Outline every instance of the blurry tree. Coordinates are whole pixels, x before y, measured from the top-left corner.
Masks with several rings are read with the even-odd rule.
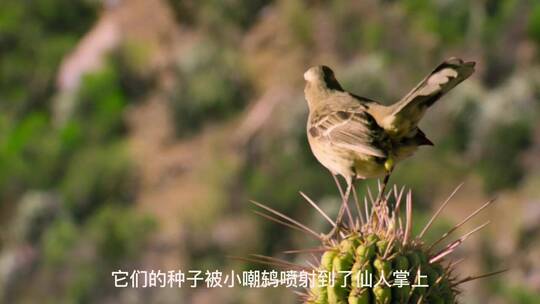
[[[111,67],[117,75],[121,90],[124,94],[128,102],[132,103],[138,101],[146,96],[146,94],[154,89],[156,84],[156,69],[151,66],[150,59],[150,51],[146,45],[131,41],[126,41],[117,49],[112,52],[110,60]]]
[[[498,125],[490,132],[483,148],[483,156],[479,164],[479,172],[484,178],[486,190],[492,192],[503,188],[516,186],[521,180],[524,174],[524,168],[522,167],[520,155],[531,143],[531,128],[526,122],[520,121]]]
[[[540,45],[540,3],[536,3],[533,7],[529,18],[528,29],[528,33],[533,40],[538,44]]]
[[[245,74],[241,59],[233,48],[224,48],[210,41],[204,41],[195,46],[191,51],[179,64],[177,68],[178,76],[178,85],[170,96],[170,100],[174,115],[177,133],[181,135],[189,134],[198,129],[205,123],[230,117],[246,104],[251,92],[251,88]]]
[[[41,1],[30,1],[4,0],[0,12],[0,111],[7,115],[6,111],[16,117],[26,114],[28,110],[46,109],[47,105],[46,98],[50,97],[53,92],[54,80],[60,61],[66,53],[76,43],[78,39],[89,27],[96,18],[97,8],[97,2],[88,0],[78,1],[63,0]]]
[[[288,1],[282,1],[278,4],[282,6],[283,15],[290,30],[289,30],[298,47],[306,47],[306,51],[310,49],[308,48],[314,44],[314,34],[315,28],[313,23],[314,21],[313,11],[309,9],[307,2],[302,0],[292,0]]]
[[[469,15],[469,1],[465,0],[447,1],[411,0],[406,0],[403,5],[412,18],[411,21],[416,22],[416,25],[426,30],[435,34],[446,47],[451,44],[461,43],[466,36],[470,18]]]
[[[221,34],[226,33],[231,30],[236,31],[238,30],[243,31],[253,24],[262,9],[273,0],[231,0],[227,1],[213,0],[204,1],[188,0],[168,0],[176,15],[177,19],[180,23],[203,28],[214,34]]]

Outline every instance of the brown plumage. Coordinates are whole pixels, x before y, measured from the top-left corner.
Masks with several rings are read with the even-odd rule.
[[[418,128],[418,124],[428,107],[432,105],[443,95],[474,73],[474,62],[466,62],[457,58],[450,58],[442,63],[403,98],[388,107],[375,101],[346,92],[336,79],[332,70],[324,65],[310,68],[304,75],[306,81],[305,94],[309,109],[307,128],[308,140],[313,153],[320,163],[332,172],[333,176],[340,175],[346,179],[347,189],[343,195],[343,201],[335,226],[326,237],[330,238],[341,229],[343,213],[346,209],[354,180],[386,175],[379,196],[383,193],[394,165],[398,161],[410,156],[422,145],[433,145],[423,132]]]
[[[440,97],[474,73],[474,62],[466,62],[457,58],[449,58],[441,64],[402,99],[388,107],[375,101],[346,92],[336,79],[332,70],[324,65],[310,68],[304,75],[306,81],[305,96],[310,110],[307,126],[307,135],[312,151],[321,164],[327,168],[335,175],[342,175],[349,184],[355,179],[377,177],[388,174],[394,163],[412,155],[419,146],[433,144],[417,126],[427,108],[434,104]]]

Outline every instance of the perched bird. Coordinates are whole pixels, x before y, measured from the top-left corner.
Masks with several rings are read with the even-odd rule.
[[[412,155],[420,145],[434,145],[419,128],[418,124],[428,107],[434,104],[439,98],[474,73],[474,62],[466,62],[457,58],[449,58],[441,64],[404,97],[392,105],[387,106],[373,100],[355,95],[344,90],[329,67],[321,66],[312,67],[303,74],[306,84],[304,92],[309,108],[309,115],[307,123],[307,135],[311,149],[317,160],[335,176],[340,174],[347,181],[347,190],[345,195],[348,199],[352,185],[356,179],[361,179],[385,176],[385,185],[395,163]],[[340,210],[338,221],[344,210]]]

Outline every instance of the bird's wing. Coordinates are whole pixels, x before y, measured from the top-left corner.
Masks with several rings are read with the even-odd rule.
[[[406,134],[411,130],[416,127],[428,107],[438,100],[444,94],[469,77],[474,71],[475,62],[465,62],[458,58],[452,57],[442,63],[402,99],[390,107],[389,114],[384,119],[381,124],[384,128],[395,135]]]
[[[338,147],[364,154],[377,157],[386,157],[386,154],[381,147],[385,134],[383,129],[378,126],[374,118],[362,108],[358,107],[353,107],[348,109],[342,110],[327,111],[323,114],[313,116],[310,122],[310,126],[308,130],[311,136],[320,141],[326,141]]]

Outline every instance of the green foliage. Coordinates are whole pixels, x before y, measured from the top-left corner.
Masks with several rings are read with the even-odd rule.
[[[525,122],[521,121],[511,123],[503,124],[495,127],[490,133],[488,137],[485,141],[482,158],[479,164],[479,169],[485,183],[485,187],[488,192],[492,192],[504,188],[517,186],[524,174],[523,168],[520,162],[520,155],[531,143],[531,130],[529,125]]]
[[[417,23],[418,26],[436,35],[445,45],[450,44],[455,44],[463,41],[466,36],[466,32],[469,26],[470,15],[470,2],[465,0],[439,2],[426,0],[405,0],[404,6],[409,14],[412,16],[411,20]]]
[[[465,104],[453,118],[451,124],[452,125],[447,137],[437,146],[442,145],[443,149],[459,153],[465,153],[470,143],[471,137],[475,131],[475,126],[474,122],[478,119],[478,107],[477,103],[468,100]]]
[[[93,240],[99,256],[106,258],[104,262],[111,265],[115,265],[135,256],[139,253],[146,238],[150,232],[154,230],[155,226],[155,222],[147,216],[143,216],[128,208],[115,205],[107,205],[100,209],[89,221],[88,226],[89,239]]]
[[[540,5],[538,2],[532,9],[530,13],[528,25],[528,33],[532,40],[533,40],[538,44],[540,44]]]
[[[76,269],[74,276],[69,283],[66,291],[66,295],[59,298],[63,298],[65,303],[91,303],[95,301],[95,299],[99,297],[101,289],[99,287],[100,279],[105,279],[105,276],[100,276],[95,265],[88,263],[87,264],[79,265]]]
[[[116,77],[120,88],[123,94],[129,102],[135,102],[144,97],[153,88],[156,83],[156,71],[152,67],[150,60],[150,51],[147,46],[140,43],[132,42],[128,41],[123,43],[118,50],[115,50],[111,55],[110,64],[117,75]]]
[[[73,101],[75,108],[68,121],[61,127],[54,127],[48,114],[42,111],[37,111],[29,113],[20,120],[7,119],[0,126],[1,130],[0,135],[0,192],[4,198],[15,197],[28,188],[45,188],[54,187],[64,172],[70,159],[80,150],[84,151],[84,146],[114,139],[122,133],[124,126],[122,115],[125,104],[124,98],[113,70],[106,69],[96,74],[86,76],[79,93]],[[81,176],[81,172],[70,173],[74,176]],[[90,154],[85,161],[94,157]],[[119,166],[125,162],[117,162]],[[84,156],[76,156],[80,159]]]
[[[46,265],[58,265],[65,261],[72,249],[80,238],[80,232],[78,228],[71,220],[62,218],[55,222],[52,226],[47,229],[42,241],[43,245],[43,258]]]
[[[30,189],[38,189],[52,193],[65,190],[66,205],[85,202],[88,213],[83,217],[92,217],[92,211],[97,209],[102,202],[93,199],[127,202],[125,182],[129,164],[122,148],[117,144],[109,143],[117,140],[124,129],[122,115],[125,104],[125,99],[115,70],[110,67],[85,79],[78,95],[72,98],[74,112],[69,114],[64,124],[58,125],[53,122],[50,107],[52,101],[54,78],[61,60],[93,22],[95,18],[97,2],[56,0],[50,1],[8,1],[3,1],[0,16],[0,105],[0,210],[9,210],[8,203],[19,201],[19,197]],[[62,209],[58,212],[63,215],[54,222],[41,222],[39,233],[34,233],[31,240],[43,256],[38,260],[51,267],[51,281],[44,283],[53,285],[56,290],[51,296],[56,302],[65,295],[72,293],[70,302],[80,302],[106,281],[110,273],[100,274],[94,267],[98,262],[109,260],[108,254],[121,254],[133,251],[137,243],[144,241],[144,234],[137,228],[138,235],[127,237],[123,234],[115,239],[123,249],[114,253],[100,249],[100,255],[85,268],[79,263],[81,242],[86,236],[84,224],[74,219],[83,220],[81,209]],[[123,210],[116,214],[121,224],[148,227]],[[74,272],[72,289],[59,288],[60,272],[67,275]],[[97,238],[100,233],[111,233],[104,229],[93,234]],[[46,269],[37,264],[35,272]]]
[[[200,2],[200,13],[199,17],[202,22],[214,27],[220,27],[224,24],[231,23],[242,28],[244,28],[251,24],[256,18],[258,13],[264,6],[270,2],[269,0],[239,0],[227,1],[212,0]]]
[[[96,10],[96,3],[89,1],[72,1],[68,0],[32,1],[4,0],[0,12],[0,70],[0,101],[0,110],[19,116],[29,110],[31,106],[39,108],[44,106],[44,99],[51,95],[54,78],[61,59],[76,42],[79,36],[87,30],[95,18]]]
[[[497,39],[500,38],[501,31],[504,31],[505,28],[515,15],[519,2],[518,0],[489,0],[485,2],[484,6],[486,14],[486,18],[483,30],[484,42],[488,45],[492,45],[494,42],[497,43]]]
[[[68,282],[65,297],[68,302],[78,303],[91,302],[95,301],[101,294],[95,290],[110,288],[109,282],[111,271],[129,263],[130,260],[138,256],[150,234],[154,230],[155,224],[149,217],[138,214],[132,209],[111,204],[99,209],[84,226],[81,236],[78,240],[77,249],[85,248],[92,248],[94,252],[92,256],[76,261],[71,260],[65,267],[76,267],[73,276]],[[77,256],[72,254],[71,259]]]
[[[0,114],[0,205],[15,200],[30,189],[38,189],[59,195],[62,201],[58,213],[59,217],[54,223],[47,222],[33,241],[43,255],[37,269],[52,276],[45,284],[54,285],[57,291],[50,296],[71,303],[89,302],[96,297],[95,290],[103,288],[110,276],[111,269],[121,263],[127,263],[136,256],[154,225],[147,217],[138,215],[127,206],[133,199],[135,178],[132,164],[128,157],[122,138],[125,132],[124,111],[127,104],[126,91],[121,82],[121,74],[114,62],[110,62],[102,70],[84,77],[80,89],[66,100],[71,105],[70,110],[53,120],[47,108],[30,111],[20,118],[4,112]],[[61,282],[66,278],[57,276],[61,272],[69,279],[69,283]]]
[[[124,130],[123,111],[126,104],[125,95],[121,88],[118,75],[111,65],[108,65],[100,71],[85,76],[83,82],[73,103],[75,104],[75,109],[69,118],[72,122],[76,122],[80,127],[86,142],[97,142],[111,140],[121,135]]]
[[[133,200],[136,182],[132,163],[129,158],[122,138],[125,132],[125,125],[123,117],[128,93],[122,83],[121,78],[122,72],[114,60],[101,70],[84,77],[80,88],[70,101],[73,105],[71,112],[66,114],[66,120],[61,128],[53,132],[61,143],[62,150],[61,176],[55,180],[54,189],[60,193],[64,202],[62,219],[48,229],[42,243],[45,255],[45,261],[52,272],[62,269],[71,269],[66,287],[58,292],[55,296],[74,303],[91,302],[100,296],[95,290],[109,287],[103,285],[110,276],[110,271],[118,265],[128,263],[135,258],[155,225],[149,217],[140,215],[128,206]],[[91,254],[80,254],[89,251]]]
[[[117,144],[97,147],[92,147],[80,150],[70,161],[67,165],[66,172],[61,185],[61,190],[64,196],[66,205],[71,213],[77,216],[84,216],[92,213],[92,210],[98,210],[101,204],[111,200],[122,202],[130,201],[132,198],[135,182],[132,170],[132,164],[126,157],[126,153],[123,146]]]
[[[96,299],[101,294],[96,292],[97,289],[106,290],[111,287],[104,282],[108,282],[112,271],[123,265],[128,265],[132,259],[138,256],[150,235],[154,231],[156,224],[150,217],[140,214],[128,207],[114,203],[106,205],[94,212],[85,223],[78,224],[68,216],[64,216],[52,225],[47,231],[43,239],[44,260],[47,271],[54,276],[60,271],[64,272],[64,277],[55,279],[65,280],[65,289],[56,291],[53,295],[56,299],[63,299],[68,303],[85,303]]]
[[[314,32],[313,18],[312,14],[307,5],[304,1],[300,0],[292,0],[290,1],[285,1],[282,3],[283,7],[283,14],[291,34],[295,41],[299,43],[299,45],[304,46],[311,46],[314,41],[313,30]]]
[[[217,0],[201,1],[169,0],[169,2],[174,11],[179,22],[194,25],[195,24],[207,29],[216,34],[223,33],[225,29],[230,28],[244,30],[255,21],[261,9],[272,1],[270,0],[243,0],[221,1]]]
[[[126,153],[119,144],[107,144],[119,137],[124,130],[123,113],[125,102],[118,80],[114,71],[109,67],[99,72],[86,76],[79,92],[72,102],[75,103],[74,109],[66,123],[58,129],[45,125],[40,125],[40,131],[46,134],[33,134],[28,140],[31,146],[41,152],[36,154],[43,163],[55,166],[54,171],[57,175],[62,174],[63,180],[58,180],[68,205],[73,207],[73,211],[78,210],[75,206],[79,206],[81,212],[87,209],[83,206],[89,206],[112,197],[125,202],[132,182],[131,173],[129,169],[131,165],[127,160]],[[35,162],[31,169],[33,176],[49,180],[55,175],[48,173],[53,170],[36,170]],[[43,153],[43,148],[52,145],[53,156]]]
[[[540,294],[534,291],[527,288],[525,284],[517,284],[513,282],[510,284],[504,280],[499,280],[495,286],[493,287],[493,291],[496,291],[503,296],[504,299],[509,302],[519,304],[534,304],[540,302]]]
[[[490,50],[485,53],[484,60],[487,69],[484,75],[484,82],[487,86],[492,87],[500,84],[508,77],[515,67],[515,58],[501,51],[493,51],[498,49],[502,50],[506,48],[500,41],[506,39],[513,39],[509,37],[505,38],[504,34],[508,29],[512,28],[512,24],[516,22],[516,16],[522,14],[518,8],[520,8],[520,1],[514,0],[509,0],[505,1],[499,0],[490,0],[485,2],[484,8],[486,13],[484,22],[482,24],[480,39],[485,50]],[[517,17],[519,20],[523,17]],[[509,36],[514,34],[505,34]]]
[[[446,150],[435,147],[424,147],[424,151],[421,150],[417,152],[416,159],[405,160],[396,167],[395,171],[392,175],[392,183],[407,183],[411,188],[417,190],[415,193],[417,206],[420,208],[428,205],[434,197],[434,194],[439,193],[443,190],[454,187],[466,174],[470,172],[464,163],[460,161],[455,161],[455,154],[450,153]],[[435,176],[440,176],[442,172],[444,178],[432,178]]]
[[[333,0],[330,6],[332,21],[336,27],[336,34],[335,38],[337,43],[338,51],[345,56],[353,56],[358,55],[359,50],[368,51],[377,50],[381,43],[384,33],[384,25],[374,16],[369,16],[363,12],[361,8],[357,8],[359,3],[343,0]]]
[[[15,197],[28,187],[35,188],[51,186],[51,177],[58,175],[58,156],[61,149],[59,139],[49,131],[49,121],[47,116],[41,112],[34,112],[29,114],[21,120],[17,122],[11,120],[0,126],[0,198],[6,199]]]
[[[250,86],[246,79],[241,61],[233,50],[229,48],[223,49],[213,43],[206,41],[196,46],[186,60],[182,62],[178,68],[179,83],[177,89],[172,95],[170,100],[175,120],[177,133],[181,135],[186,135],[200,128],[204,123],[229,117],[245,105],[250,94]]]

